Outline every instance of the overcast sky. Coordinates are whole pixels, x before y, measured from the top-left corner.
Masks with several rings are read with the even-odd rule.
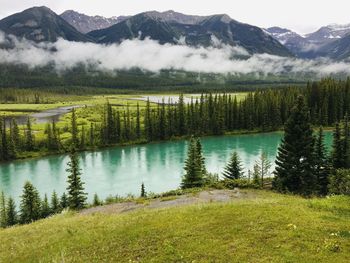
[[[349,13],[350,5],[350,0],[292,0],[288,1],[276,0],[122,0],[20,0],[0,0],[0,19],[13,13],[18,12],[30,7],[43,5],[47,6],[59,14],[68,9],[72,9],[90,15],[116,16],[123,15],[131,15],[145,11],[154,10],[162,11],[173,10],[188,14],[206,15],[224,13],[230,15],[233,19],[261,27],[278,26],[289,28],[300,33],[309,33],[324,25],[335,23],[345,24],[350,23],[350,17]]]

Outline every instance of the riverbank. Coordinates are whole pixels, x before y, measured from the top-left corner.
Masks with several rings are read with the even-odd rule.
[[[77,151],[81,153],[88,152],[95,152],[108,149],[117,148],[115,147],[135,146],[153,144],[170,142],[174,142],[184,140],[188,140],[191,136],[187,135],[185,136],[179,136],[170,138],[166,140],[148,141],[146,139],[135,141],[126,142],[117,144],[95,147],[88,147],[82,150]],[[13,160],[7,161],[0,161],[0,165],[16,161],[31,160],[36,159],[53,156],[64,155],[69,153],[64,151],[56,152],[44,151],[40,151],[24,152],[18,153],[17,158]],[[284,131],[283,128],[271,131],[264,131],[255,129],[253,130],[239,130],[228,132],[224,134],[220,135],[203,135],[199,138],[206,138],[224,136],[254,135],[266,134],[273,133],[283,133]],[[334,130],[334,127],[324,127],[323,130],[327,132],[330,132]],[[315,133],[318,129],[318,127],[315,127]]]
[[[148,141],[146,139],[142,140],[126,142],[117,144],[95,147],[87,147],[86,149],[80,150],[76,150],[81,153],[88,152],[95,152],[108,149],[112,149],[118,147],[133,146],[153,144],[170,142],[174,142],[184,140],[188,140],[191,136],[188,135],[184,136],[179,136],[170,138],[166,140]],[[42,158],[52,156],[64,155],[70,152],[69,151],[65,152],[65,151],[56,152],[44,151],[34,151],[30,152],[22,152],[18,154],[16,159],[8,161],[0,161],[0,165],[17,161],[30,160]],[[261,134],[265,134],[279,132],[284,132],[281,128],[280,130],[272,131],[248,130],[240,130],[229,132],[224,133],[226,134],[220,135],[202,135],[201,138],[215,137],[222,136],[248,135]]]
[[[349,205],[349,197],[335,196],[327,198],[304,199],[300,197],[284,195],[258,190],[240,190],[243,196],[251,196],[251,198],[234,198],[226,202],[215,200],[203,203],[184,204],[173,207],[142,208],[124,213],[65,213],[27,225],[0,230],[0,262],[102,262],[106,261],[121,262],[304,262],[311,263],[350,262],[350,231],[348,223],[350,214]],[[205,195],[205,191],[193,195],[194,198]],[[168,201],[159,199],[160,204]]]

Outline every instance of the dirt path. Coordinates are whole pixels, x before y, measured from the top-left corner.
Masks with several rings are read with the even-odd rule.
[[[127,202],[119,203],[96,207],[86,209],[81,212],[81,214],[86,215],[97,213],[115,214],[119,214],[141,209],[155,209],[189,205],[194,204],[202,204],[212,202],[232,202],[245,199],[253,199],[257,196],[251,192],[242,191],[238,189],[233,190],[210,190],[204,191],[194,194],[188,194],[180,196],[174,196],[154,199],[148,200],[143,203],[131,202]]]

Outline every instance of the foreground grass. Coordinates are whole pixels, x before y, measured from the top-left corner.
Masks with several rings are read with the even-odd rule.
[[[253,200],[245,200],[222,204],[217,203],[158,210],[146,210],[119,215],[107,215],[97,214],[86,216],[69,213],[60,215],[28,225],[0,231],[0,262],[350,262],[350,197],[334,197],[327,199],[306,200],[299,197],[286,196],[260,191],[256,191],[257,198]]]

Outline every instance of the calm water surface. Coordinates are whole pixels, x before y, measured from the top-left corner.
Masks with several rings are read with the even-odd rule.
[[[140,194],[140,183],[144,182],[147,191],[158,193],[178,188],[180,184],[183,171],[183,164],[185,160],[187,151],[187,140],[144,145],[112,148],[94,152],[80,153],[80,162],[82,170],[82,178],[85,183],[86,190],[89,194],[89,200],[95,192],[102,198],[112,195]],[[37,187],[42,195],[46,193],[50,195],[54,189],[61,195],[66,188],[66,180],[67,174],[65,170],[69,158],[65,155],[53,156],[37,159],[12,162],[0,165],[0,187],[7,195],[11,195],[18,201],[25,181],[29,180]],[[253,168],[255,162],[262,151],[267,153],[271,162],[274,162],[282,133],[269,133],[265,134],[211,137],[201,138],[208,172],[221,173],[233,150],[238,152],[246,171]],[[326,133],[326,142],[329,146],[331,142],[331,133]]]

